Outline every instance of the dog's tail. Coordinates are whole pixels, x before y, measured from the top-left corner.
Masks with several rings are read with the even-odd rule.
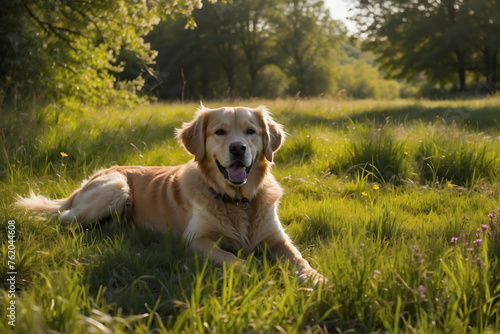
[[[104,219],[115,217],[121,221],[125,221],[129,218],[132,197],[130,187],[124,174],[114,171],[103,171],[105,172],[95,174],[90,180],[83,182],[81,187],[73,192],[68,198],[53,200],[40,195],[36,195],[31,191],[28,197],[18,197],[14,205],[21,210],[26,210],[39,215],[46,214],[59,215],[59,219],[61,223],[73,222],[90,223]]]
[[[63,199],[50,199],[41,195],[37,195],[32,191],[30,191],[30,195],[26,197],[17,196],[17,200],[13,205],[20,210],[24,210],[39,214],[52,213],[56,213],[60,211],[68,210],[71,206],[73,199],[76,195],[76,193],[71,194],[70,197]]]

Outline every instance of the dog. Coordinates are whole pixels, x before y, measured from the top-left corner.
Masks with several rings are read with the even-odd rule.
[[[232,252],[241,251],[248,253],[264,245],[274,256],[286,258],[296,265],[299,282],[311,281],[317,284],[325,280],[301,255],[282,227],[277,212],[278,204],[283,191],[271,173],[274,152],[280,148],[285,137],[282,126],[273,120],[267,108],[263,106],[254,109],[243,107],[226,107],[210,109],[201,105],[190,122],[183,124],[181,129],[176,129],[176,137],[189,153],[194,154],[194,159],[184,165],[160,167],[132,166],[116,166],[95,173],[67,198],[54,200],[32,193],[27,198],[18,197],[16,204],[18,208],[41,214],[45,213],[58,214],[61,223],[77,223],[88,224],[112,218],[128,221],[153,230],[163,232],[171,231],[217,264],[244,263]]]

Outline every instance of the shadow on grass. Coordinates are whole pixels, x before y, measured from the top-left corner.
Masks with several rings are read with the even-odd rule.
[[[498,121],[500,114],[500,110],[496,108],[492,107],[471,108],[465,107],[458,108],[448,107],[432,107],[432,108],[416,105],[411,106],[382,108],[367,111],[350,117],[353,121],[358,122],[372,121],[376,124],[385,124],[387,117],[397,124],[401,123],[405,124],[417,121],[425,123],[439,121],[444,121],[449,124],[454,122],[459,126],[467,126],[469,129],[482,131],[493,130],[500,130],[500,124]]]
[[[174,300],[182,300],[179,290],[180,280],[187,282],[192,280],[193,274],[190,269],[195,268],[196,255],[178,238],[169,233],[165,234],[134,226],[99,226],[85,232],[84,237],[88,243],[93,245],[101,250],[88,267],[86,274],[86,283],[90,285],[90,293],[95,296],[99,296],[105,304],[116,305],[115,309],[122,308],[124,315],[132,312],[136,314],[150,312],[154,307],[164,318],[175,315],[175,307]]]
[[[291,114],[283,113],[280,118],[285,123],[287,127],[294,128],[306,126],[331,126],[337,124],[342,124],[347,121],[357,123],[372,122],[376,124],[384,125],[388,117],[390,117],[391,122],[398,124],[402,123],[406,125],[409,123],[418,122],[426,123],[440,121],[444,121],[450,125],[453,121],[459,126],[467,126],[470,130],[485,131],[500,131],[500,111],[496,106],[474,107],[463,106],[459,107],[445,106],[425,106],[416,102],[415,104],[402,106],[389,104],[384,106],[376,105],[371,109],[367,111],[347,113],[341,116],[324,116],[301,114]]]

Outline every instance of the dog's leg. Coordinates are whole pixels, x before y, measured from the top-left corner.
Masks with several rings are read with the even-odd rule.
[[[226,263],[227,267],[232,263],[236,263],[241,264],[245,262],[240,259],[233,254],[222,249],[216,245],[216,242],[207,238],[198,238],[200,239],[195,239],[191,242],[191,246],[196,250],[200,251],[206,256],[207,256],[213,261],[218,264]]]
[[[302,256],[298,250],[287,237],[284,238],[280,237],[279,240],[269,240],[265,243],[267,243],[272,254],[276,255],[278,257],[284,257],[296,265],[298,274],[299,275],[298,280],[300,284],[306,281],[310,280],[316,285],[321,282],[325,282],[327,280],[314,269],[310,265]]]

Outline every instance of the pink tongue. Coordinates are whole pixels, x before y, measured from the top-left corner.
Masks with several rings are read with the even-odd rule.
[[[228,177],[231,182],[240,183],[245,181],[247,176],[246,169],[244,166],[234,166],[226,169],[227,173],[228,173]]]

